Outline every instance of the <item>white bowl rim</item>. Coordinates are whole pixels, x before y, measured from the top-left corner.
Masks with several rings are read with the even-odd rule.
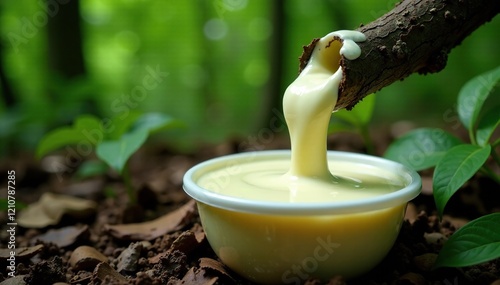
[[[298,202],[294,203],[284,202],[259,201],[223,195],[203,188],[198,185],[194,182],[193,176],[198,172],[209,166],[247,157],[255,157],[260,156],[277,157],[290,156],[290,150],[266,150],[226,155],[219,157],[210,159],[195,165],[186,172],[183,178],[183,189],[188,195],[197,201],[214,207],[239,212],[273,215],[324,215],[358,213],[379,210],[403,205],[414,198],[419,195],[421,188],[421,179],[417,172],[410,168],[399,163],[384,158],[363,154],[338,151],[328,151],[327,154],[329,160],[333,158],[351,162],[356,162],[382,168],[386,170],[392,170],[399,176],[406,180],[410,181],[406,187],[396,191],[371,198],[339,202]]]

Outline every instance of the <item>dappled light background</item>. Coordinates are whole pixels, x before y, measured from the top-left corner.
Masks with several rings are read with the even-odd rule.
[[[396,1],[299,0],[279,1],[255,0],[137,0],[80,0],[76,6],[80,24],[64,23],[69,0],[10,0],[0,2],[1,64],[2,71],[0,113],[0,135],[2,155],[16,149],[33,150],[42,135],[53,128],[71,123],[78,115],[88,113],[104,118],[124,116],[133,111],[161,112],[185,121],[187,129],[165,134],[161,138],[187,150],[203,142],[217,142],[254,133],[267,124],[272,110],[279,110],[282,93],[298,74],[298,59],[303,45],[334,30],[355,28],[372,21],[391,9]],[[438,74],[425,76],[413,75],[378,92],[373,125],[382,125],[401,120],[409,120],[420,126],[441,126],[450,123],[450,110],[454,109],[457,94],[463,84],[472,77],[496,67],[500,63],[499,43],[500,20],[495,19],[476,31],[450,54],[447,67]],[[64,57],[60,55],[77,51],[80,45],[83,62],[75,72],[70,68],[79,66],[74,56]],[[79,25],[81,42],[68,37]],[[56,27],[49,22],[59,20]],[[52,50],[54,45],[64,48]]]

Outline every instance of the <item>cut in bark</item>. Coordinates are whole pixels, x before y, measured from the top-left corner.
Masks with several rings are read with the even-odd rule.
[[[342,57],[340,63],[344,74],[339,89],[339,97],[334,110],[345,108],[349,110],[365,97],[396,81],[401,80],[413,73],[425,74],[439,72],[446,66],[448,53],[471,33],[483,24],[489,21],[500,12],[500,0],[403,0],[394,9],[373,22],[361,27],[357,30],[365,34],[367,41],[358,44],[363,52],[358,59],[350,61]],[[315,44],[320,39],[314,39],[310,44],[304,47],[304,51],[300,59],[300,71],[304,68],[309,59]]]

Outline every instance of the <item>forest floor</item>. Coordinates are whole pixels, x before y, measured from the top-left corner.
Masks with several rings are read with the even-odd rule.
[[[32,228],[15,226],[15,244],[18,250],[15,261],[15,278],[9,278],[11,271],[7,245],[11,237],[6,213],[0,214],[0,267],[0,284],[59,284],[201,284],[253,284],[234,273],[220,262],[206,240],[195,205],[182,190],[182,178],[187,169],[199,162],[210,158],[241,151],[241,141],[229,141],[219,145],[205,147],[193,155],[184,155],[172,152],[164,147],[148,146],[133,156],[130,165],[133,183],[138,188],[138,206],[130,207],[120,178],[112,173],[82,180],[72,175],[46,172],[44,162],[34,161],[29,154],[5,159],[0,162],[1,183],[0,194],[6,198],[7,170],[16,170],[16,201],[27,205],[43,200],[54,213],[52,217],[42,217],[34,212]],[[463,268],[445,268],[432,270],[433,264],[442,245],[453,232],[468,221],[488,213],[500,211],[500,192],[497,186],[485,177],[476,176],[450,200],[445,216],[441,221],[437,218],[432,193],[432,171],[420,172],[423,182],[422,194],[408,205],[404,224],[394,246],[384,260],[372,271],[354,280],[345,280],[340,276],[333,276],[327,283],[312,279],[304,280],[305,284],[443,284],[447,285],[478,284],[500,284],[500,260]],[[357,135],[342,134],[330,136],[329,149],[364,153],[363,145]],[[254,146],[260,149],[289,149],[287,139],[276,138],[270,144]],[[60,194],[80,197],[94,202],[75,205],[65,200],[56,201]],[[377,152],[382,153],[391,139],[389,135],[376,137]],[[35,228],[45,224],[49,218],[54,220],[51,225]],[[56,208],[62,203],[64,210],[60,214]],[[158,219],[156,224],[143,222]],[[18,210],[16,219],[23,219]],[[53,156],[52,161],[64,158]],[[47,196],[48,191],[57,196]]]

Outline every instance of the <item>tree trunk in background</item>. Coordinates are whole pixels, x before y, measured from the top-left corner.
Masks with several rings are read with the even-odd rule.
[[[200,34],[198,35],[202,40],[203,45],[199,47],[203,53],[199,64],[203,67],[204,73],[206,76],[201,93],[201,97],[196,99],[202,101],[200,106],[204,106],[199,110],[201,115],[200,122],[208,123],[209,125],[216,124],[220,114],[214,108],[216,105],[217,95],[217,87],[211,82],[215,82],[217,74],[217,66],[218,62],[213,58],[214,48],[214,43],[205,36],[204,29],[207,22],[211,19],[223,19],[224,14],[227,12],[224,7],[216,6],[213,1],[200,1],[200,9],[196,9],[198,14],[198,21],[197,25],[199,27]],[[200,129],[200,137],[206,136],[211,128],[204,128]],[[214,11],[217,13],[214,15]]]
[[[282,114],[282,98],[284,90],[282,86],[282,79],[284,59],[283,58],[283,51],[285,48],[285,36],[286,16],[284,12],[285,8],[285,0],[274,0],[269,2],[271,10],[270,16],[271,24],[273,28],[272,34],[267,44],[269,52],[268,55],[270,65],[269,78],[267,83],[263,91],[264,96],[260,115],[259,118],[263,118],[263,121],[256,120],[259,124],[258,127],[269,126],[272,119],[279,115],[276,114]]]
[[[6,107],[11,107],[16,103],[16,99],[9,83],[5,72],[5,68],[3,60],[3,46],[4,45],[0,44],[0,84],[1,92],[4,103]]]
[[[350,61],[342,57],[340,63],[344,74],[339,89],[339,97],[335,109],[345,108],[350,109],[367,95],[371,94],[396,81],[401,80],[413,73],[425,74],[441,71],[446,65],[448,53],[456,46],[483,24],[489,21],[500,12],[500,0],[463,0],[459,1],[437,0],[403,0],[394,9],[376,20],[356,30],[365,33],[367,38],[366,42],[359,43],[362,53],[358,59]],[[307,64],[315,44],[318,39],[314,39],[312,43],[304,48],[304,52],[301,57],[300,70]]]
[[[0,81],[1,95],[3,100],[6,107],[10,107],[14,105],[16,102],[16,98],[10,85],[5,71],[4,60],[4,56],[3,52],[4,48],[3,43],[0,43]],[[0,10],[0,15],[2,15],[4,11]],[[3,8],[0,4],[0,9]]]
[[[77,0],[70,0],[68,3],[59,5],[59,10],[57,14],[49,18],[47,29],[48,33],[49,64],[53,71],[60,75],[64,78],[69,79],[84,75],[86,72],[83,53],[79,1]],[[47,5],[51,1],[47,0]]]

